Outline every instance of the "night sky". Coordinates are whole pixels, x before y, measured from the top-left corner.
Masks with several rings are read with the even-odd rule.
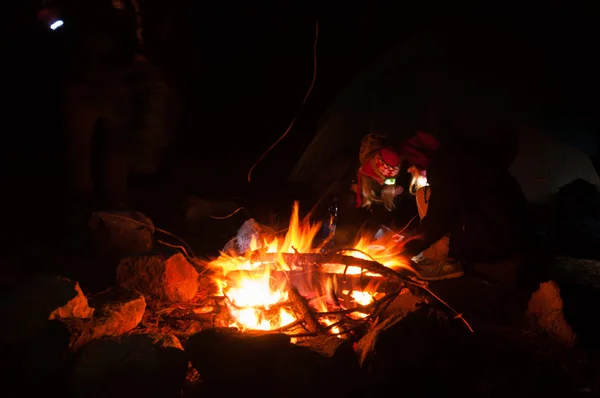
[[[550,114],[592,130],[597,126],[595,94],[598,88],[595,36],[597,28],[591,21],[594,13],[579,6],[578,2],[547,2],[538,4],[514,2],[488,3],[485,9],[473,10],[454,2],[452,9],[433,2],[395,6],[388,2],[346,2],[272,1],[236,2],[179,0],[171,2],[142,1],[148,54],[165,70],[183,99],[184,111],[175,145],[169,151],[164,173],[178,176],[180,182],[196,193],[204,188],[195,178],[209,170],[213,180],[226,180],[243,188],[248,168],[283,133],[298,110],[313,75],[312,53],[316,20],[319,19],[318,64],[316,85],[298,121],[288,136],[255,171],[254,177],[258,184],[268,184],[285,178],[316,131],[318,119],[344,87],[377,55],[401,41],[441,23],[450,25],[493,24],[501,31],[521,38],[543,54],[547,70],[557,81],[554,100],[545,105]],[[3,200],[11,206],[22,205],[29,211],[42,201],[60,197],[60,183],[63,172],[60,121],[57,111],[61,52],[60,41],[36,24],[33,8],[20,4],[13,4],[17,9],[12,24],[3,25],[5,75],[4,136],[2,159],[5,187]],[[232,160],[221,175],[210,168],[215,158]],[[182,170],[197,170],[182,178]]]

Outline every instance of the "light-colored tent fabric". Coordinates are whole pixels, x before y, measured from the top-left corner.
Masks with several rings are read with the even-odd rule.
[[[459,113],[462,119],[475,121],[473,130],[500,151],[498,143],[503,130],[492,128],[506,122],[507,117],[515,130],[541,119],[538,129],[522,130],[517,157],[509,169],[519,182],[527,199],[533,203],[545,203],[561,187],[579,178],[600,186],[600,179],[589,156],[597,151],[597,142],[579,131],[576,126],[558,122],[556,113],[539,115],[540,108],[552,107],[553,80],[544,72],[542,59],[525,47],[514,44],[495,33],[472,27],[459,32],[435,31],[420,34],[406,41],[377,60],[342,93],[327,112],[315,137],[298,162],[290,177],[291,182],[306,182],[323,179],[324,186],[343,177],[349,167],[348,156],[358,158],[358,148],[361,138],[369,132],[381,130],[400,139],[408,138],[419,128],[435,130],[439,117],[439,112],[449,114]],[[471,33],[479,29],[477,36]],[[507,107],[517,107],[508,111]]]
[[[325,115],[315,137],[303,154],[289,177],[290,182],[308,182],[325,171],[332,180],[342,178],[343,169],[333,164],[340,153],[358,153],[358,145],[362,137],[372,131],[382,131],[399,139],[408,138],[419,128],[434,134],[448,130],[440,126],[440,113],[465,120],[474,120],[474,126],[485,126],[474,128],[480,136],[490,135],[490,140],[501,129],[485,128],[501,124],[534,102],[533,97],[542,97],[539,87],[550,87],[549,82],[540,83],[544,78],[543,68],[533,51],[526,49],[518,42],[507,40],[502,33],[487,31],[482,26],[445,28],[422,33],[407,40],[378,59],[341,94]]]
[[[528,201],[532,203],[546,203],[552,195],[558,192],[559,188],[577,179],[582,179],[600,187],[600,178],[589,156],[580,149],[546,134],[537,131],[529,130],[522,133],[517,156],[510,168],[510,172],[518,181]]]

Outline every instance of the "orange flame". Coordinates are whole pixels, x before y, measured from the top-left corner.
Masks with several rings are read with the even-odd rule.
[[[284,274],[290,271],[302,271],[297,267],[293,267],[286,263],[283,253],[319,253],[321,248],[314,246],[315,239],[321,228],[321,223],[311,223],[308,217],[300,221],[299,206],[295,201],[288,230],[284,237],[262,237],[260,241],[252,241],[251,252],[260,248],[268,253],[278,253],[277,259],[274,263],[252,262],[249,252],[242,256],[234,256],[228,253],[221,253],[219,257],[209,263],[209,266],[220,270],[221,274],[216,280],[221,295],[226,296],[230,313],[234,320],[229,326],[243,329],[272,330],[286,326],[295,321],[295,317],[290,311],[276,307],[290,299],[286,290],[287,278],[277,278],[272,275],[274,271]],[[400,256],[403,248],[389,236],[375,242],[367,237],[361,237],[353,247],[342,252],[346,255],[376,261],[389,268],[410,268],[405,259]],[[367,305],[375,300],[377,286],[368,286],[367,291],[353,291],[350,295],[357,304]],[[322,266],[327,273],[342,274],[346,268],[347,275],[358,275],[362,272],[360,267],[347,267],[337,264],[326,264]],[[327,311],[325,297],[317,297],[310,304],[320,311]],[[324,278],[320,291],[328,291],[330,281]],[[323,320],[325,326],[331,325],[333,321]],[[338,328],[332,327],[331,333],[339,333]],[[380,275],[365,272],[364,274],[375,277]],[[365,315],[357,312],[355,316],[360,317]]]

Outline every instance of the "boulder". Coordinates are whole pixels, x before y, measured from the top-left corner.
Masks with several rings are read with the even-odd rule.
[[[366,373],[370,396],[385,396],[395,388],[402,388],[403,395],[414,397],[438,396],[452,383],[448,368],[458,373],[462,369],[458,366],[450,367],[446,366],[452,360],[460,358],[460,344],[472,336],[458,320],[453,320],[430,305],[424,305],[415,311],[409,312],[400,311],[391,315],[376,325],[358,341],[355,347],[362,369]],[[460,381],[455,379],[454,384]],[[457,377],[455,373],[452,377]]]
[[[240,332],[232,328],[205,329],[189,338],[186,350],[193,366],[201,375],[204,385],[203,397],[232,396],[305,397],[338,397],[361,396],[360,370],[357,359],[349,342],[333,336],[323,336],[304,339],[293,345],[285,334],[258,332]]]
[[[427,298],[422,295],[416,294],[408,288],[403,288],[398,295],[386,308],[381,315],[380,319],[385,319],[391,316],[396,316],[401,313],[404,316],[419,309],[420,305],[427,303]]]
[[[179,397],[183,387],[188,367],[188,360],[178,339],[171,335],[155,335],[133,334],[128,336],[114,337],[106,337],[92,341],[84,346],[77,355],[71,379],[72,392],[74,397],[97,398],[166,397]]]
[[[567,347],[572,347],[577,342],[577,337],[569,324],[566,320],[563,311],[563,302],[558,284],[553,281],[548,281],[540,284],[538,291],[534,292],[529,302],[527,310],[527,315],[530,325],[533,329],[547,333],[548,335]]]
[[[56,320],[70,318],[90,318],[95,310],[89,306],[87,298],[83,293],[78,283],[59,276],[48,276],[38,275],[7,293],[0,303],[0,316],[3,321],[4,325],[0,333],[0,341],[7,344],[17,344],[28,340],[36,335],[47,326],[49,320]]]
[[[23,396],[35,395],[40,391],[47,393],[56,390],[63,390],[70,365],[69,359],[71,354],[90,341],[103,336],[117,336],[132,331],[141,320],[145,310],[145,299],[140,293],[131,291],[127,292],[106,292],[91,299],[89,303],[76,282],[61,277],[39,276],[11,291],[0,304],[2,320],[6,322],[0,333],[0,355],[9,365],[8,379],[15,384],[27,385],[27,390]]]
[[[89,305],[77,282],[57,276],[43,276],[39,275],[9,291],[0,302],[0,316],[4,325],[0,331],[0,357],[5,366],[1,374],[7,378],[2,388],[9,392],[13,385],[20,390],[20,396],[34,396],[40,392],[51,395],[53,391],[63,391],[69,364],[64,360],[68,355],[70,334],[61,321],[90,319],[94,311]]]
[[[141,321],[146,308],[146,304],[144,296],[140,293],[136,291],[110,291],[94,297],[92,304],[97,308],[94,317],[85,319],[63,319],[62,321],[69,331],[69,347],[72,351],[76,351],[82,346],[95,339],[106,336],[119,336],[129,332],[135,328]]]
[[[264,225],[260,224],[254,219],[247,219],[239,229],[235,237],[225,246],[224,251],[234,255],[240,256],[244,255],[253,249],[260,249],[263,245],[264,239],[274,235],[274,231],[270,228]]]
[[[150,298],[161,300],[167,300],[171,302],[184,302],[193,299],[197,293],[199,284],[198,273],[192,264],[181,254],[176,254],[170,257],[159,255],[148,255],[123,258],[117,268],[117,281],[122,288],[130,290],[136,290]]]
[[[104,256],[119,256],[137,254],[149,252],[153,246],[153,240],[154,226],[151,220],[144,215],[138,212],[131,212],[103,211],[93,213],[90,219],[89,224],[92,234],[95,249],[100,254]]]

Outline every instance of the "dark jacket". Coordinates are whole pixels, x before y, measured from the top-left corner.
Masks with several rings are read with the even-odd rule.
[[[450,236],[450,256],[461,260],[481,262],[500,260],[525,248],[527,235],[527,202],[518,183],[509,173],[510,160],[495,155],[494,148],[488,148],[482,143],[467,139],[454,141],[450,144],[441,144],[428,170],[428,181],[431,187],[428,211],[422,223],[423,234],[421,238],[408,242],[405,247],[407,254],[416,255],[445,235]]]

